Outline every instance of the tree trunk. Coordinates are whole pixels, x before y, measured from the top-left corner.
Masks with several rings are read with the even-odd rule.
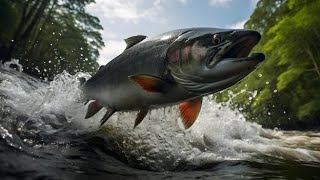
[[[49,11],[46,16],[43,20],[43,21],[39,27],[39,29],[42,29],[38,31],[36,31],[34,32],[34,36],[33,36],[34,38],[32,42],[31,41],[31,45],[29,51],[30,52],[34,52],[34,47],[35,47],[38,42],[39,44],[39,40],[46,27],[48,21],[52,14],[53,10],[55,7],[57,3],[57,0],[54,0],[54,1],[51,6],[49,10]]]
[[[13,40],[12,44],[9,48],[8,52],[2,63],[6,62],[11,60],[12,56],[16,50],[20,47],[22,43],[27,43],[22,41],[26,41],[28,37],[27,37],[32,29],[36,24],[37,21],[43,13],[45,9],[47,4],[52,0],[45,1],[37,0],[31,7],[30,3],[31,1],[26,1],[23,7],[22,12],[22,13],[19,24],[16,30],[12,39]]]
[[[306,51],[310,58],[313,64],[315,71],[317,74],[320,79],[320,72],[319,67],[312,52],[311,51],[309,46],[308,48],[307,46]]]
[[[24,32],[21,36],[20,40],[22,44],[22,47],[26,45],[28,42],[30,36],[32,32],[43,15],[45,11],[45,10],[48,6],[51,1],[52,0],[50,0],[42,1],[42,2],[40,6],[37,10],[30,23]]]

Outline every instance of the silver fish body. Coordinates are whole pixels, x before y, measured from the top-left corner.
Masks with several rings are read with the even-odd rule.
[[[192,97],[188,94],[187,90],[175,83],[167,68],[167,64],[164,53],[168,47],[172,42],[183,30],[179,31],[176,31],[161,35],[154,38],[147,39],[126,50],[121,54],[106,65],[101,67],[98,72],[94,76],[84,83],[82,88],[87,98],[90,99],[98,100],[101,105],[111,107],[118,110],[122,110],[126,111],[131,110],[138,110],[145,107],[152,107],[180,101]],[[131,81],[128,77],[137,74],[146,74],[166,80],[174,85],[165,95],[161,93],[148,93]],[[170,37],[172,38],[162,40],[163,37]],[[183,98],[179,96],[183,94]]]
[[[260,35],[257,31],[207,28],[191,28],[172,31],[150,38],[144,40],[133,37],[126,50],[107,64],[99,69],[98,72],[85,82],[81,87],[86,99],[93,100],[101,106],[112,109],[112,113],[116,111],[146,110],[152,108],[182,103],[197,98],[222,90],[233,85],[241,80],[256,68],[264,59],[264,55],[260,53],[247,57],[251,50],[260,41]]]

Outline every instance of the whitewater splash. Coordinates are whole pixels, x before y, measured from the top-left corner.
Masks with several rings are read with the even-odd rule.
[[[197,168],[220,161],[231,160],[250,160],[258,156],[268,156],[299,161],[320,161],[319,149],[311,148],[320,146],[320,134],[313,133],[293,135],[284,131],[264,129],[258,124],[248,122],[240,112],[232,109],[227,105],[214,102],[211,97],[205,98],[199,118],[190,129],[185,130],[179,118],[178,111],[176,106],[152,110],[138,127],[133,130],[133,126],[137,112],[115,113],[102,128],[98,129],[100,120],[105,112],[104,109],[92,118],[84,120],[86,107],[81,96],[81,92],[78,88],[79,84],[78,77],[90,77],[88,73],[79,73],[75,75],[71,75],[65,72],[56,76],[52,82],[41,81],[6,67],[0,67],[1,120],[0,129],[1,137],[14,146],[19,148],[24,143],[37,146],[50,143],[67,144],[64,137],[68,134],[80,134],[93,133],[106,140],[105,146],[123,160],[127,162],[132,166],[157,171],[180,170],[187,168]],[[20,142],[14,139],[19,138]]]

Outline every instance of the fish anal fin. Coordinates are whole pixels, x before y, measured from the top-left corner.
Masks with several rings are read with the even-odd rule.
[[[168,89],[170,85],[168,83],[161,79],[157,77],[152,76],[148,75],[140,74],[138,75],[134,75],[127,77],[131,80],[136,83],[144,90],[148,92],[152,92],[163,93],[167,92]]]
[[[126,45],[127,43],[126,49],[127,49],[144,40],[147,36],[141,35],[136,35],[138,36],[133,36],[126,39],[125,38]]]
[[[115,110],[111,108],[107,108],[107,111],[103,117],[100,121],[100,127],[115,113]]]
[[[137,115],[137,119],[136,117],[134,127],[135,129],[142,121],[146,116],[148,112],[148,109],[143,109],[142,111],[141,109]]]
[[[85,116],[85,119],[92,117],[94,115],[99,111],[100,111],[103,106],[102,106],[96,101],[91,102],[88,106],[87,111],[87,112]]]
[[[198,97],[198,98],[193,99],[179,104],[179,108],[181,116],[185,129],[187,129],[191,127],[194,123],[198,116],[201,109],[202,103],[202,97]]]

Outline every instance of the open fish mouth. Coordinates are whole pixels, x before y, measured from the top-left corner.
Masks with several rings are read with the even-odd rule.
[[[233,43],[227,48],[223,54],[222,59],[229,58],[243,58],[248,56],[248,55],[256,44],[260,41],[255,38],[248,37],[244,37],[238,40],[234,43]]]
[[[257,32],[256,32],[249,34],[245,35],[242,37],[233,42],[232,41],[221,45],[226,47],[222,50],[221,54],[224,54],[217,60],[218,59],[213,59],[217,52],[214,52],[209,59],[212,61],[207,64],[208,68],[212,68],[219,62],[227,60],[239,61],[248,60],[252,61],[256,60],[258,62],[262,62],[265,58],[264,54],[262,53],[252,53],[251,57],[249,55],[251,51],[259,41],[261,37]]]
[[[235,43],[229,46],[224,54],[221,59],[224,60],[230,59],[245,60],[257,60],[262,62],[265,58],[264,54],[262,53],[254,53],[250,56],[248,56],[251,51],[258,42],[259,42],[260,38],[252,37],[245,37],[241,39],[240,39]]]

